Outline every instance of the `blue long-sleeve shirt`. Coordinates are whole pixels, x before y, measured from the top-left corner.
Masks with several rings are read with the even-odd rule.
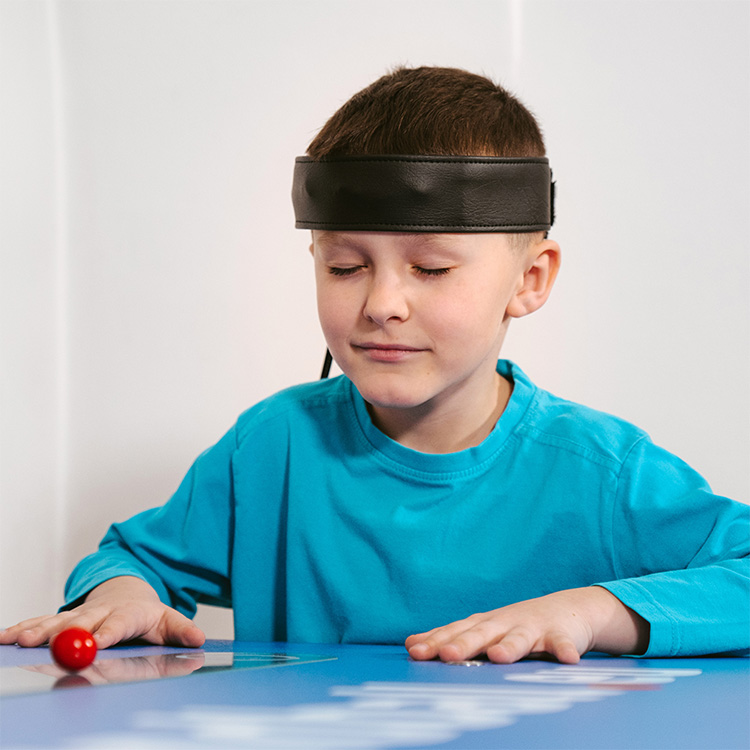
[[[712,493],[704,480],[679,459],[653,444],[645,433],[619,419],[558,398],[535,387],[518,367],[501,359],[497,370],[514,384],[511,399],[492,433],[478,446],[453,454],[422,454],[389,439],[372,424],[363,399],[345,376],[284,390],[247,411],[216,445],[200,456],[168,503],[111,527],[97,552],[84,559],[71,575],[65,592],[69,607],[102,581],[117,575],[134,575],[149,581],[164,602],[191,616],[199,602],[233,607],[236,639],[254,641],[401,643],[405,637],[483,611],[568,588],[600,583],[651,623],[648,657],[715,653],[749,648],[750,620],[750,508]]]

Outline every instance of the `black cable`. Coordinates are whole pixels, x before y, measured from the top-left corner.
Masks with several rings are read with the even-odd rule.
[[[328,377],[332,363],[332,357],[329,350],[326,348],[326,353],[320,379],[324,379],[328,378]]]

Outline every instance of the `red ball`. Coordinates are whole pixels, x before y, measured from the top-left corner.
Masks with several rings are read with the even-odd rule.
[[[50,642],[50,647],[53,659],[60,667],[69,671],[76,671],[86,668],[94,661],[97,651],[97,646],[91,633],[81,628],[72,627],[62,631],[52,638]]]

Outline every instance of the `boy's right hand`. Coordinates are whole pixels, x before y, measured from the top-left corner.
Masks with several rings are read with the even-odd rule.
[[[69,627],[80,627],[92,633],[99,649],[106,648],[120,642],[139,638],[158,645],[201,647],[205,641],[205,635],[191,620],[161,602],[155,590],[146,582],[136,577],[120,576],[106,581],[92,590],[81,605],[71,610],[54,615],[38,617],[23,621],[0,632],[0,644],[17,644],[23,647],[35,647],[45,644],[56,634]]]

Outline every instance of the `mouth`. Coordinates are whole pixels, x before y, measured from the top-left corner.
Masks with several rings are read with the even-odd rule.
[[[385,344],[373,342],[364,342],[351,345],[354,349],[360,351],[375,361],[386,362],[397,362],[426,350],[421,348],[409,346],[404,344]]]

